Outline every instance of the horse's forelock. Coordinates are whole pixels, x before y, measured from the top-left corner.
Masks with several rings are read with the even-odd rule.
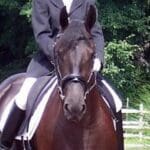
[[[69,50],[71,46],[72,47],[75,47],[77,43],[78,40],[81,39],[87,39],[87,40],[89,39],[89,35],[86,30],[84,23],[84,22],[78,20],[74,20],[72,21],[71,21],[67,28],[64,32],[62,37],[61,38],[60,43],[59,41],[58,47],[60,46],[64,48],[65,49]]]

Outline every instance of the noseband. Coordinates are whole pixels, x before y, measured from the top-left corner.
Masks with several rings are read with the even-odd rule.
[[[87,83],[84,79],[84,78],[78,75],[70,74],[70,75],[63,77],[61,81],[61,85],[62,89],[64,89],[66,85],[70,82],[79,83],[84,87],[84,90],[87,90]]]
[[[84,77],[83,77],[79,75],[72,74],[65,76],[61,78],[61,75],[58,69],[58,66],[56,72],[59,77],[59,79],[58,79],[60,95],[62,99],[63,100],[65,96],[64,95],[63,89],[64,89],[67,84],[72,83],[77,83],[81,84],[82,88],[83,86],[84,92],[84,97],[86,100],[87,93],[88,95],[90,91],[95,87],[96,83],[96,72],[91,72],[89,77],[88,80],[85,80]],[[93,79],[94,76],[94,81]],[[91,83],[92,81],[92,85]]]

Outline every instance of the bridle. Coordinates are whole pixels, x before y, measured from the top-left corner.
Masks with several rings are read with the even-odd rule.
[[[62,99],[62,101],[65,97],[63,90],[67,84],[72,83],[80,83],[81,85],[84,89],[84,99],[86,99],[87,94],[89,94],[91,90],[95,87],[96,83],[96,74],[95,72],[91,72],[90,76],[89,76],[88,80],[85,80],[82,76],[78,75],[72,74],[65,76],[62,78],[58,78],[58,82],[59,86],[60,95]],[[90,83],[90,82],[92,82],[91,86]],[[94,76],[94,80],[93,78]]]
[[[60,71],[58,62],[56,56],[55,57],[55,64],[54,62],[56,72],[58,79],[58,83],[59,93],[62,100],[64,100],[65,96],[63,91],[67,84],[70,83],[80,83],[84,90],[84,99],[86,99],[87,94],[89,94],[91,90],[95,87],[96,83],[96,72],[92,71],[94,70],[91,71],[87,80],[83,77],[77,74],[70,74],[63,77]],[[62,33],[56,37],[60,37],[60,35],[64,35]],[[55,47],[57,43],[55,43],[54,50],[55,52]]]

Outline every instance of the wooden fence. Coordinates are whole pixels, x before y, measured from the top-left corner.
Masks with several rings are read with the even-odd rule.
[[[122,109],[123,116],[124,120],[123,118],[124,137],[126,139],[132,138],[138,139],[139,143],[134,143],[128,144],[128,143],[125,145],[126,149],[127,150],[131,148],[136,148],[140,147],[145,150],[143,147],[147,147],[147,149],[150,149],[150,142],[148,144],[146,144],[142,141],[146,140],[150,140],[150,122],[147,121],[147,118],[145,121],[145,116],[149,116],[150,119],[150,111],[148,111],[144,110],[143,104],[140,104],[139,107],[139,109],[132,109],[126,108],[128,109]],[[145,131],[148,131],[149,135],[145,135]],[[133,116],[135,117],[130,117]]]

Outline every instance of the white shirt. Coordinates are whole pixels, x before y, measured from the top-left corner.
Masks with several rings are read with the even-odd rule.
[[[70,11],[70,10],[73,0],[62,0],[64,4],[66,7],[68,14]]]

